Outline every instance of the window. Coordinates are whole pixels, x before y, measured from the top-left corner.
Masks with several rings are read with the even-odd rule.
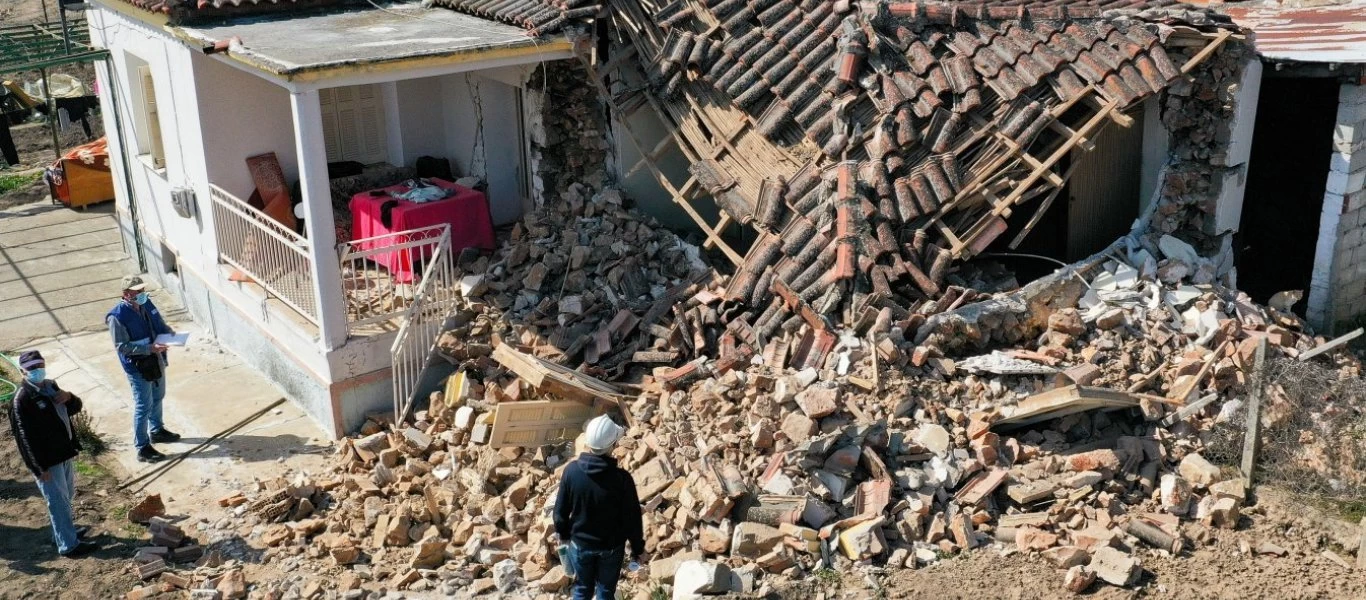
[[[377,84],[322,89],[318,94],[322,116],[324,138],[328,162],[353,161],[368,164],[388,161],[381,94]]]
[[[142,127],[139,132],[139,152],[148,157],[154,168],[159,169],[165,168],[165,157],[161,126],[159,118],[158,105],[150,65],[142,64],[137,67],[139,89],[141,93]]]

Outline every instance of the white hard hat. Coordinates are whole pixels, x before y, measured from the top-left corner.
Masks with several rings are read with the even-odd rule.
[[[624,428],[618,425],[608,415],[601,415],[589,421],[585,429],[586,436],[585,444],[593,453],[602,454],[611,449],[624,433]]]

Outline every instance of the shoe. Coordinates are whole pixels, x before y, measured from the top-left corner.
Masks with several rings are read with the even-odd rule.
[[[150,463],[158,462],[166,458],[166,456],[158,451],[153,447],[149,445],[138,450],[137,458],[139,462]]]
[[[151,433],[151,440],[156,443],[172,443],[180,440],[181,436],[178,434],[166,429],[164,429]]]
[[[99,549],[98,545],[92,542],[86,541],[81,541],[75,548],[65,553],[58,553],[65,558],[78,558],[92,553]]]
[[[75,531],[78,539],[83,540],[87,538],[91,532],[91,528],[88,526],[78,526]]]

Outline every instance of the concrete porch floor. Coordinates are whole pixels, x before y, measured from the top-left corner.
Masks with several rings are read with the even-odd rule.
[[[13,354],[30,349],[40,350],[47,360],[49,376],[80,397],[111,448],[101,458],[122,483],[158,468],[137,462],[132,444],[132,401],[128,382],[115,354],[102,318],[118,299],[118,277],[137,268],[122,253],[118,240],[108,241],[116,225],[112,211],[82,212],[36,204],[2,211],[5,259],[2,284],[6,292],[0,302],[34,309],[32,316],[3,323],[8,333],[0,339],[0,351]],[[319,472],[334,448],[327,433],[292,403],[284,402],[224,438],[216,440],[163,473],[135,484],[129,489],[161,494],[170,514],[202,513],[218,499],[257,479],[273,478],[289,471]],[[176,331],[191,333],[188,346],[171,350],[163,412],[167,427],[183,436],[179,443],[156,446],[171,458],[230,428],[284,396],[278,387],[206,335],[165,292],[154,290],[151,296]],[[59,245],[38,238],[16,242],[11,236],[41,228],[60,229],[66,236]],[[80,296],[80,306],[64,313],[54,307],[46,288]],[[89,271],[92,262],[97,263],[98,274]]]

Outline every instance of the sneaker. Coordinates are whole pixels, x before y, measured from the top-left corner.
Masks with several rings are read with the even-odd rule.
[[[139,462],[150,463],[158,462],[166,458],[165,455],[156,450],[155,448],[149,445],[138,450],[137,458]]]
[[[69,551],[64,553],[58,553],[62,556],[68,558],[78,558],[92,553],[99,548],[97,544],[87,541],[80,541],[76,547]]]
[[[87,538],[91,532],[91,528],[88,526],[78,526],[75,531],[78,539],[83,540]]]
[[[181,436],[178,434],[166,429],[164,429],[151,433],[151,440],[156,443],[172,443],[180,440]]]

